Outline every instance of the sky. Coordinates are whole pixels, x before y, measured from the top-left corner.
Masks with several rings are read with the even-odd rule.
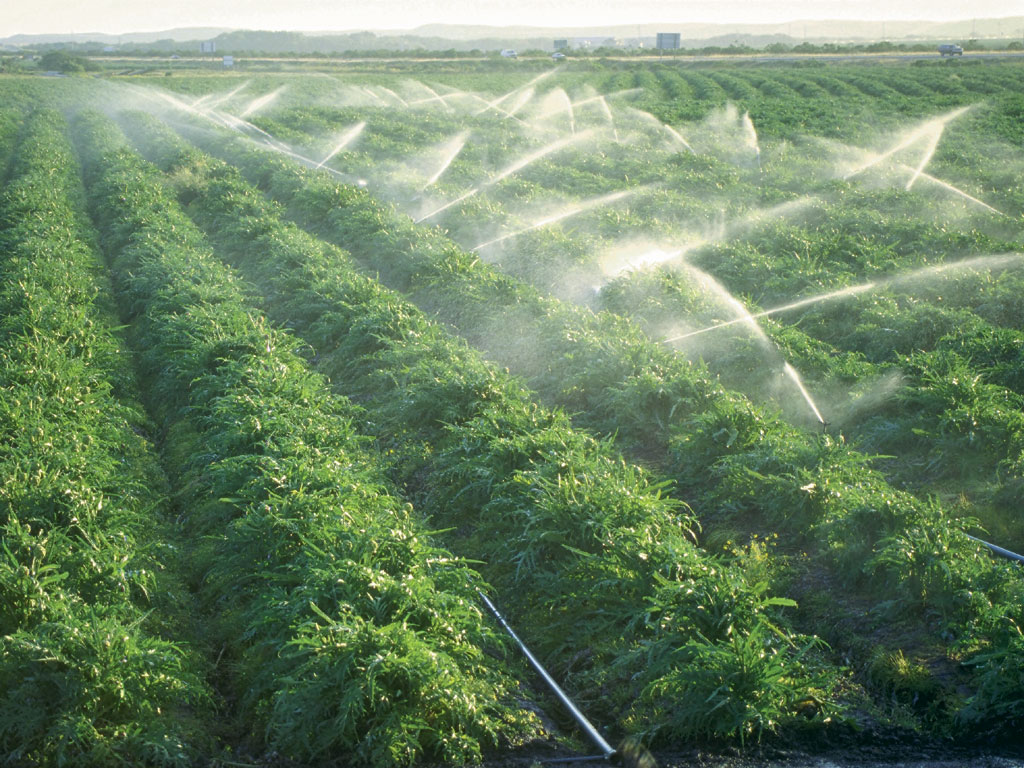
[[[601,26],[669,22],[772,23],[807,19],[922,20],[939,21],[978,18],[995,18],[1024,15],[1024,0],[801,0],[290,0],[75,0],[0,0],[0,37],[19,34],[103,32],[114,34],[202,26],[281,30],[405,30],[432,23],[452,23],[501,26],[524,25],[544,27]]]

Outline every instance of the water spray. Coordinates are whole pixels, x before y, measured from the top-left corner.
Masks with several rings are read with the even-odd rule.
[[[342,136],[337,144],[315,167],[315,169],[320,169],[330,160],[361,134],[366,125],[366,121],[362,121],[349,128]]]
[[[544,72],[532,79],[527,83],[505,94],[490,102],[485,103],[485,106],[473,114],[479,115],[491,109],[495,108],[504,101],[514,95],[534,85],[543,79],[553,74],[555,70],[549,70]]]
[[[599,96],[597,99],[602,108],[602,111],[606,118],[612,130],[614,141],[619,142],[620,138],[616,126],[615,121],[607,101],[603,96]]]
[[[997,209],[951,184],[922,171],[917,175],[926,181],[955,194],[992,212],[1001,217],[1010,218],[1009,215]],[[899,166],[905,169],[906,166]]]
[[[944,129],[945,125],[973,108],[969,106],[960,108],[940,117],[927,121],[911,132],[906,137],[884,152],[875,156],[870,160],[847,173],[842,179],[846,180],[884,161],[901,151],[925,138],[933,138],[936,145]],[[930,152],[926,157],[930,160]]]
[[[420,223],[469,198],[484,189],[494,185],[526,166],[573,143],[590,137],[591,132],[587,131],[552,143],[518,160],[507,167],[496,176],[472,189],[455,199],[428,213],[415,220],[415,223]]]
[[[251,81],[246,81],[227,93],[213,98],[212,94],[208,94],[193,104],[197,109],[206,98],[210,98],[209,103],[205,103],[203,108],[207,110],[211,110],[215,109],[232,98],[247,87]]]
[[[823,430],[827,427],[827,424],[805,386],[796,370],[789,362],[784,362],[784,372],[793,382],[796,386],[816,418],[821,423]]]
[[[247,117],[254,112],[271,103],[277,100],[277,99],[285,89],[286,86],[282,86],[269,93],[255,99],[243,110],[239,116],[241,118]]]
[[[678,131],[667,124],[662,124],[663,128],[676,140],[680,143],[693,154],[697,154],[693,148]]]
[[[524,125],[528,124],[524,122],[516,115],[534,98],[535,90],[532,86],[521,92],[507,109],[495,108],[503,114],[505,119],[514,119]]]
[[[449,167],[463,148],[469,136],[468,130],[456,136],[442,147],[443,159],[439,168],[428,180],[421,189],[421,192],[436,183]]]
[[[780,306],[750,314],[750,317],[756,319],[827,301],[846,297],[876,288],[876,283],[865,283],[796,301]],[[668,343],[683,340],[712,331],[747,321],[745,317],[739,317],[734,319],[676,336],[664,339],[662,343]]]
[[[525,227],[477,245],[470,249],[473,253],[493,245],[577,215],[601,206],[607,205],[629,196],[645,191],[649,187],[639,187],[632,189],[613,193],[579,203],[557,213],[548,216]]]
[[[360,86],[360,90],[364,93],[372,97],[376,102],[386,106],[386,102],[375,92],[371,88],[364,86]]]
[[[749,112],[744,112],[742,119],[742,123],[746,143],[754,152],[758,167],[759,172],[763,173],[763,168],[761,162],[761,153],[757,133],[749,114]]]
[[[421,103],[430,102],[437,100],[440,101],[444,108],[448,111],[453,111],[453,109],[447,102],[445,97],[429,86],[424,83],[417,83],[422,87],[428,91],[432,96],[428,99],[409,102],[410,105]]]
[[[653,756],[637,740],[628,738],[621,743],[618,749],[613,748],[578,708],[517,635],[499,612],[495,605],[482,591],[478,590],[478,594],[488,609],[505,631],[514,641],[533,668],[563,705],[581,729],[602,754],[594,757],[579,757],[545,762],[572,762],[601,759],[628,768],[657,768],[657,764]]]
[[[383,92],[394,99],[398,101],[401,106],[405,107],[409,106],[408,102],[400,96],[394,91],[384,86],[378,86]]]
[[[1004,254],[974,257],[957,261],[917,269],[877,281],[864,283],[809,297],[765,310],[750,314],[751,318],[756,319],[816,304],[845,298],[876,289],[882,289],[926,278],[936,277],[950,272],[987,269],[989,270],[1011,265],[1024,259],[1024,253],[1009,253]],[[747,321],[746,315],[683,334],[663,339],[664,344],[683,340]]]
[[[921,175],[933,156],[937,148],[943,132],[943,127],[941,127],[932,135],[923,157],[905,186],[905,190],[909,191],[915,182]]]

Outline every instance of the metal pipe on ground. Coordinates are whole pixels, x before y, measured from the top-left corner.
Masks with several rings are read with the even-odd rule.
[[[505,631],[516,643],[528,661],[571,715],[581,729],[602,753],[601,756],[565,758],[546,761],[551,763],[574,762],[602,759],[627,768],[657,768],[657,763],[648,750],[638,740],[626,737],[616,750],[602,736],[594,726],[577,707],[531,652],[506,621],[494,604],[482,591],[478,590],[478,594],[489,610]]]
[[[968,538],[985,546],[995,554],[1005,558],[1024,563],[1024,556],[1003,548],[991,543],[965,533]]]

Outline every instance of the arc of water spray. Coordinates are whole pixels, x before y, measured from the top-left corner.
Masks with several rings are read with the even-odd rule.
[[[560,150],[573,143],[589,138],[592,132],[586,131],[554,142],[528,155],[513,163],[494,177],[472,189],[455,199],[439,207],[415,220],[415,224],[427,220],[478,193],[483,189],[494,185],[528,165],[542,158],[547,155]]]
[[[517,113],[521,111],[526,104],[534,97],[535,89],[531,86],[521,91],[508,109],[495,108],[507,118],[515,119],[522,123],[522,120],[517,117]]]
[[[742,123],[744,131],[745,140],[748,146],[754,151],[758,166],[759,171],[763,171],[761,163],[761,153],[757,133],[752,120],[748,112],[744,112],[742,119]]]
[[[925,160],[918,168],[912,168],[904,164],[898,163],[895,167],[912,174],[911,179],[905,189],[909,190],[911,185],[918,179],[928,182],[960,197],[999,216],[1009,218],[1007,214],[950,183],[928,173],[923,170],[930,156],[926,155]]]
[[[315,169],[320,169],[330,160],[361,134],[366,125],[366,121],[361,121],[350,128],[343,134],[338,143],[315,167]]]
[[[921,175],[933,156],[937,148],[945,127],[940,125],[932,135],[920,162],[916,168],[905,186],[905,190],[909,191],[915,182]]]
[[[695,248],[724,241],[735,233],[752,224],[776,217],[786,216],[803,209],[820,199],[809,195],[768,208],[755,210],[721,228],[720,232],[709,234],[693,239],[683,247],[668,252],[658,248],[647,251],[637,258],[614,270],[608,270],[604,273],[613,277],[632,269],[658,266],[678,259]]]
[[[926,181],[940,187],[984,208],[1002,217],[1010,218],[1009,215],[997,209],[953,185],[938,178],[922,171],[917,175]],[[906,166],[901,167],[906,168]]]
[[[504,101],[514,95],[534,85],[547,77],[551,76],[555,70],[548,70],[535,77],[525,84],[512,90],[492,101],[485,104],[485,106],[474,114],[479,115],[491,109],[495,108]]]
[[[432,95],[430,100],[439,100],[446,110],[451,111],[452,109],[443,96],[424,82],[419,84],[428,91]],[[415,102],[410,102],[411,104]]]
[[[366,94],[370,96],[377,102],[383,104],[387,103],[375,92],[370,88],[366,86],[359,86],[360,90]]]
[[[796,301],[785,305],[749,314],[749,318],[756,319],[835,299],[841,298],[870,290],[876,287],[876,283],[867,283],[842,289]],[[737,317],[737,318],[687,333],[664,339],[663,344],[682,340],[747,321],[747,317]]]
[[[452,98],[457,96],[470,98],[485,105],[483,109],[472,114],[479,115],[491,109],[495,110],[505,118],[513,120],[524,126],[529,127],[528,124],[511,112],[489,102],[478,94],[466,91],[459,91],[452,94],[448,94],[447,98]],[[529,97],[532,98],[532,90]],[[529,100],[528,97],[523,103]]]
[[[555,93],[560,93],[563,106],[559,111],[566,111],[567,117],[571,133],[576,134],[575,113],[573,108],[573,104],[568,95],[564,89],[558,88]]]
[[[936,133],[941,134],[947,124],[973,108],[969,105],[955,110],[942,116],[926,121],[902,140],[884,152],[875,156],[869,161],[849,172],[843,177],[844,181],[882,162],[924,138]]]
[[[796,370],[783,356],[777,345],[770,339],[741,301],[734,296],[718,281],[712,275],[690,264],[683,264],[684,269],[691,273],[705,288],[716,295],[735,311],[739,321],[748,325],[759,341],[765,348],[782,360],[785,375],[790,378],[799,391],[804,400],[818,421],[824,426],[825,422],[813,399],[801,380]]]
[[[446,99],[449,98],[461,95],[459,92],[443,95],[434,92],[435,95],[419,99],[417,99],[407,102],[411,106],[417,106],[434,102],[441,102],[446,108],[451,109],[450,105],[448,105]]]
[[[683,334],[664,339],[663,344],[683,340],[743,322],[747,322],[748,318],[757,319],[828,301],[840,299],[877,289],[882,289],[942,275],[950,272],[986,269],[995,269],[1024,261],[1024,253],[1010,253],[994,255],[982,256],[916,269],[909,272],[880,280],[856,285],[817,295],[754,313],[748,313],[737,318]]]
[[[246,81],[229,92],[220,96],[212,98],[210,102],[203,108],[210,110],[215,109],[222,104],[228,101],[247,87],[251,81]],[[198,102],[197,104],[193,106],[198,106]]]
[[[403,107],[408,107],[409,105],[407,101],[394,91],[384,86],[378,86],[382,91],[399,102]]]
[[[606,95],[598,94],[575,101],[570,102],[574,109],[596,102],[606,101],[606,98],[611,98],[622,95],[637,92],[643,92],[643,88],[635,88],[614,92]],[[560,106],[554,109],[550,109],[537,115],[534,119],[541,120],[559,114],[565,110],[565,106]],[[652,115],[648,115],[652,118],[656,120]]]
[[[465,145],[470,133],[466,131],[459,134],[446,144],[443,149],[444,153],[443,160],[439,168],[428,180],[421,189],[421,192],[436,183],[449,167]]]
[[[475,252],[507,240],[550,225],[598,207],[604,206],[645,190],[649,187],[639,187],[609,194],[592,200],[577,204],[557,213],[544,218],[526,227],[506,234],[475,246],[469,250]]]
[[[806,403],[823,427],[827,424],[826,423],[809,392],[804,385],[799,375],[793,366],[787,360],[784,364],[784,372],[793,382],[803,397]]]
[[[663,128],[675,139],[683,145],[688,150],[693,154],[697,154],[693,148],[685,139],[682,135],[668,124],[662,123]]]
[[[241,118],[225,113],[209,109],[198,109],[184,100],[164,91],[157,89],[139,89],[145,97],[160,100],[186,113],[203,119],[220,127],[229,129],[237,132],[254,133],[262,136],[265,141],[279,149],[286,148],[282,143],[278,141],[271,135],[257,126]]]
[[[614,141],[618,142],[620,137],[616,127],[615,121],[607,101],[604,96],[600,96],[598,102],[601,106],[604,114],[612,130]]]
[[[259,109],[276,100],[286,88],[286,86],[281,86],[276,89],[266,94],[255,99],[240,113],[239,118],[243,119]]]

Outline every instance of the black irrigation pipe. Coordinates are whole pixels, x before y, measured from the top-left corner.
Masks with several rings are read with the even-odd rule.
[[[985,546],[990,549],[993,553],[1002,557],[1024,563],[1024,556],[973,536],[966,534],[968,538]]]

